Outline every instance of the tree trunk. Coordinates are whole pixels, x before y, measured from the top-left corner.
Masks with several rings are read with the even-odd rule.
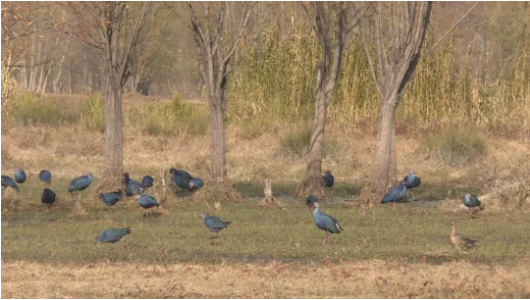
[[[372,181],[373,184],[372,189],[378,196],[386,193],[388,188],[396,178],[396,157],[395,134],[395,114],[397,106],[396,95],[392,96],[392,98],[384,99],[381,104],[380,113],[380,120],[379,124],[377,145],[376,146],[374,160],[374,169]]]
[[[106,138],[105,147],[105,160],[106,166],[105,179],[112,184],[118,184],[122,182],[123,170],[123,142],[122,119],[121,90],[120,84],[114,79],[112,74],[107,73],[108,76],[105,93],[105,134]]]
[[[306,196],[310,194],[317,195],[322,195],[324,192],[324,183],[321,174],[322,159],[323,153],[324,140],[325,126],[327,111],[326,103],[329,103],[329,99],[327,102],[326,95],[321,91],[319,91],[316,100],[313,124],[313,131],[310,146],[309,161],[307,166],[305,179],[298,194],[302,196]]]
[[[215,94],[210,94],[210,134],[211,140],[210,144],[211,150],[211,161],[210,176],[211,180],[217,183],[224,183],[226,179],[226,151],[225,132],[224,111],[222,103],[223,103],[224,92],[221,91]]]

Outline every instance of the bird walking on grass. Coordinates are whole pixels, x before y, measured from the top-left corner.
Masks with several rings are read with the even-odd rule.
[[[95,239],[95,243],[100,242],[114,243],[118,241],[123,237],[131,233],[130,228],[131,227],[126,227],[128,228],[111,228],[107,229],[103,232],[101,236],[97,236]]]
[[[51,172],[50,172],[46,170],[41,170],[39,174],[39,178],[44,182],[49,185],[51,184],[52,175]]]
[[[143,189],[141,184],[137,181],[133,179],[131,179],[129,173],[124,173],[124,180],[125,186],[126,196],[140,195],[142,193]]]
[[[93,178],[92,173],[86,173],[82,176],[78,177],[71,181],[71,183],[68,189],[68,190],[73,198],[73,192],[80,191],[78,192],[85,190],[92,182]],[[79,194],[80,198],[81,194]]]
[[[3,175],[1,175],[1,186],[7,189],[7,187],[10,187],[17,191],[19,191],[19,188],[15,181],[11,177]]]
[[[154,207],[159,207],[160,205],[156,199],[152,196],[148,194],[144,194],[142,195],[137,195],[135,196],[140,207],[147,209]]]
[[[477,207],[478,207],[480,211],[481,207],[481,203],[475,195],[469,194],[465,194],[463,198],[463,202],[466,207],[468,207],[468,214],[470,214],[472,208]]]
[[[147,175],[143,177],[142,182],[142,188],[146,188],[151,187],[153,186],[154,178],[152,176],[148,175]]]
[[[213,236],[211,236],[211,239],[216,238],[219,231],[220,231],[225,228],[232,223],[229,221],[226,222],[221,220],[219,217],[213,216],[209,216],[208,214],[204,213],[200,215],[202,219],[204,224],[211,233],[213,233]]]
[[[414,199],[413,190],[413,189],[419,187],[421,183],[421,179],[414,174],[414,170],[410,170],[407,176],[404,177],[404,182],[407,190],[410,189],[413,197]]]
[[[41,198],[41,202],[46,205],[46,209],[51,208],[55,202],[56,200],[56,193],[51,190],[47,188],[46,187],[43,191]]]
[[[334,177],[331,173],[330,170],[327,170],[324,175],[323,178],[325,182],[325,186],[330,188],[333,187],[334,183]]]
[[[387,203],[392,202],[393,205],[402,199],[406,192],[406,186],[404,181],[403,181],[398,184],[398,185],[394,187],[385,195],[383,200],[380,202],[383,204]]]
[[[451,220],[450,225],[452,225],[452,228],[449,239],[451,244],[456,248],[459,250],[467,251],[476,245],[477,241],[472,239],[467,238],[456,235],[456,224],[453,220],[452,222]]]
[[[24,170],[20,168],[16,168],[15,171],[15,179],[17,183],[21,184],[25,182],[27,177],[26,178],[26,174]]]
[[[106,194],[101,193],[99,196],[100,199],[109,207],[114,205],[120,200],[122,192],[119,188],[118,190],[114,192],[104,193]]]
[[[329,233],[337,234],[344,230],[340,225],[336,219],[320,211],[318,201],[313,204],[314,209],[313,214],[314,222],[318,228],[325,231],[326,235],[323,241],[323,245],[329,245]]]

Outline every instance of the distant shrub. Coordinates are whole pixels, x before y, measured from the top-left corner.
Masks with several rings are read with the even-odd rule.
[[[105,105],[103,99],[98,95],[91,95],[86,102],[81,112],[81,122],[87,129],[101,132],[101,133],[105,132]]]
[[[173,135],[185,133],[193,135],[206,135],[208,128],[208,115],[205,109],[196,105],[182,103],[179,97],[175,97],[173,101],[167,102],[152,103],[140,109],[136,123],[140,123],[141,130],[146,134],[151,135]]]
[[[312,130],[311,128],[303,128],[301,129],[297,129],[291,130],[285,133],[280,142],[283,150],[290,154],[297,156],[302,156],[308,153],[311,140]]]
[[[444,131],[439,134],[432,135],[424,139],[423,143],[425,150],[432,153],[443,162],[452,166],[456,166],[470,161],[486,154],[487,147],[485,138],[480,135],[467,130],[453,127]]]
[[[266,129],[270,127],[270,122],[262,117],[257,117],[250,120],[246,119],[242,121],[238,124],[238,136],[244,139],[251,139],[256,138],[263,134]]]
[[[64,122],[74,122],[75,118],[71,115],[60,112],[62,111],[52,103],[44,99],[39,99],[35,94],[26,92],[21,92],[16,94],[12,102],[9,112],[9,116],[3,115],[17,123],[21,123],[24,125],[30,125],[37,124],[54,126]]]

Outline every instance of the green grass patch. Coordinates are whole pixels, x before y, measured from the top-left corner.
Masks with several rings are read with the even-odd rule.
[[[300,129],[294,129],[286,132],[280,141],[281,146],[284,152],[296,156],[303,156],[308,154],[311,141],[312,132],[312,128],[304,128]],[[335,157],[339,154],[340,150],[336,137],[327,135],[324,139],[323,156],[325,158],[331,158]]]
[[[454,127],[440,132],[442,133],[432,135],[424,139],[423,144],[424,148],[429,152],[434,154],[439,159],[443,162],[452,166],[457,166],[469,162],[478,157],[482,157],[486,155],[487,149],[486,139],[481,135],[471,131]]]
[[[105,104],[103,100],[100,95],[91,95],[87,100],[81,112],[81,122],[85,128],[103,133],[105,132],[106,125],[105,124]]]
[[[2,117],[5,118],[5,122],[11,120],[17,123],[25,125],[48,125],[50,126],[59,125],[63,123],[74,123],[76,118],[73,115],[64,113],[52,103],[45,99],[38,98],[34,93],[27,92],[16,93],[16,97],[12,99],[11,105],[9,111],[2,111]]]

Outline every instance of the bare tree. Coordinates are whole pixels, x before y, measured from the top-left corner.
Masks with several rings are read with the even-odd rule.
[[[303,5],[304,10],[312,21],[315,34],[322,49],[322,57],[318,63],[317,67],[315,97],[315,108],[313,122],[313,131],[310,144],[309,160],[306,171],[306,176],[299,189],[298,194],[302,196],[309,194],[314,194],[318,195],[323,194],[324,181],[321,175],[321,171],[325,128],[327,109],[332,99],[334,90],[336,85],[340,70],[347,34],[358,24],[361,13],[357,11],[353,16],[349,16],[347,3],[343,2],[319,2],[309,2],[310,7]]]
[[[200,74],[208,94],[210,114],[210,133],[211,137],[210,144],[211,161],[210,178],[217,185],[225,183],[227,175],[226,170],[226,152],[225,129],[226,105],[226,89],[229,76],[239,65],[251,49],[270,10],[270,6],[263,14],[255,13],[256,17],[253,23],[249,22],[257,2],[245,2],[240,9],[239,17],[234,10],[229,11],[232,18],[240,17],[236,27],[231,29],[230,24],[225,24],[227,16],[228,4],[225,0],[221,2],[188,3],[189,12],[191,20],[191,27],[193,32],[200,70]],[[200,11],[205,13],[200,17],[196,12],[196,6],[202,6]],[[241,41],[249,38],[248,42],[238,51]]]
[[[135,50],[139,33],[143,26],[150,4],[149,2],[143,2],[139,16],[131,31],[129,25],[132,21],[129,4],[119,1],[115,2],[108,1],[85,3],[72,2],[68,5],[71,9],[79,24],[77,33],[73,30],[64,30],[67,34],[97,55],[103,61],[106,79],[105,96],[105,116],[106,124],[105,133],[106,137],[105,150],[105,157],[106,167],[105,176],[107,184],[116,185],[122,182],[123,166],[123,133],[122,104],[121,100],[122,90],[130,73],[129,64],[132,54]]]
[[[420,59],[421,51],[431,14],[432,2],[428,2],[395,2],[389,3],[375,2],[372,7],[374,11],[373,30],[369,31],[366,25],[361,22],[361,34],[369,63],[372,76],[380,98],[380,116],[377,141],[373,163],[373,172],[367,190],[375,195],[372,199],[377,199],[385,193],[389,185],[393,183],[396,177],[395,113],[401,99]],[[369,40],[371,35],[376,53],[372,55],[370,51]],[[376,62],[372,61],[373,56],[378,57]]]

